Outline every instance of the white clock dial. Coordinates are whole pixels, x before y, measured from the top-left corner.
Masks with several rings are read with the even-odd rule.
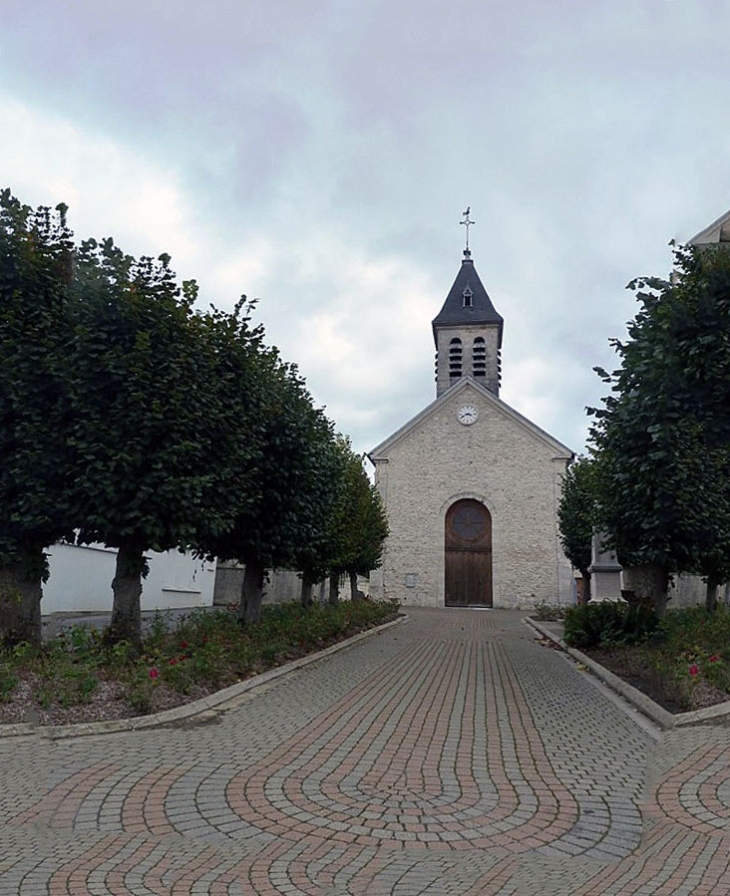
[[[461,407],[460,407],[457,413],[457,418],[460,423],[464,425],[470,425],[476,422],[478,415],[478,410],[473,405],[466,405]]]

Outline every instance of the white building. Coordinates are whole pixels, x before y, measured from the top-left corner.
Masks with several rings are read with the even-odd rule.
[[[50,576],[43,588],[41,611],[44,616],[59,612],[111,612],[113,600],[111,584],[115,574],[117,550],[99,545],[83,545],[57,544],[48,550]],[[143,581],[140,609],[145,610],[212,606],[216,564],[196,559],[189,553],[169,551],[164,553],[148,552],[149,574]]]

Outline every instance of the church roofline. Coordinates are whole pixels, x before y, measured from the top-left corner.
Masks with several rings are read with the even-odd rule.
[[[704,245],[711,243],[730,242],[730,210],[729,210],[687,241],[687,245]]]
[[[374,465],[379,460],[385,460],[384,452],[388,451],[447,401],[465,389],[472,388],[541,440],[551,446],[556,452],[558,458],[573,458],[575,452],[518,412],[471,377],[466,375],[415,416],[369,452],[367,456]]]

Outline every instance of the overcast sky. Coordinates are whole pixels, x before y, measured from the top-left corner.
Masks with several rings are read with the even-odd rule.
[[[459,269],[464,241],[461,211],[472,206],[471,248],[477,270],[504,323],[502,398],[577,452],[583,449],[588,421],[584,410],[606,392],[591,367],[614,364],[608,338],[621,336],[636,307],[624,285],[638,274],[665,275],[671,265],[670,239],[686,240],[730,208],[730,2],[719,0],[166,0],[0,0],[0,183],[29,205],[67,203],[77,238],[110,235],[131,254],[170,253],[179,276],[199,280],[202,300],[230,308],[241,293],[258,298],[257,317],[286,359],[298,363],[315,399],[360,451],[371,449],[435,398],[431,326]]]

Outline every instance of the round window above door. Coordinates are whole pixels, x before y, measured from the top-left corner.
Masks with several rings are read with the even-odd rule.
[[[464,541],[473,541],[483,537],[487,524],[487,517],[484,508],[476,502],[463,502],[454,512],[451,521],[453,534]]]

